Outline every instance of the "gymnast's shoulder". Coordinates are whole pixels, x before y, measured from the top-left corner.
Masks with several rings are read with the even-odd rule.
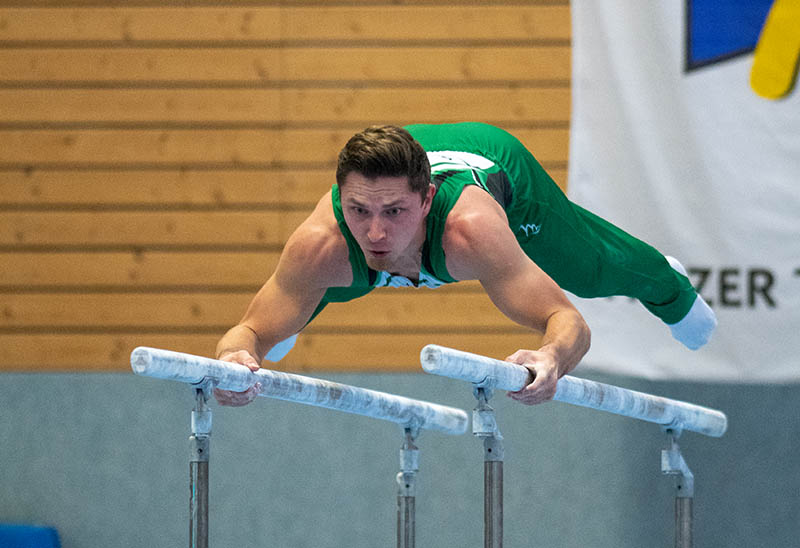
[[[320,199],[314,210],[295,230],[288,239],[281,254],[277,271],[300,277],[318,287],[349,286],[352,282],[352,270],[349,260],[349,253],[347,243],[339,228],[333,212],[330,191]]]
[[[445,252],[448,270],[457,280],[481,279],[481,274],[485,269],[485,263],[493,263],[498,257],[502,257],[509,247],[517,246],[516,241],[509,229],[507,217],[500,205],[485,191],[475,186],[466,186],[447,217],[441,243]]]

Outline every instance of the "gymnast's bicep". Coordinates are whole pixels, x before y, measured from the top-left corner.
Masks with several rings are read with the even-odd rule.
[[[341,283],[343,261],[348,268],[346,249],[343,260],[341,246],[325,232],[306,227],[302,227],[292,235],[284,248],[275,271],[253,299],[240,323],[252,329],[259,338],[260,345],[269,348],[302,330],[318,307],[327,288]]]

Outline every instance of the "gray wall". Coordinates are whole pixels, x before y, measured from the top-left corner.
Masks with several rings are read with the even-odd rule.
[[[64,547],[171,547],[188,545],[188,433],[193,397],[186,385],[119,374],[2,374],[0,378],[0,521],[48,524],[58,528]],[[283,402],[261,399],[246,409],[228,409],[214,405],[211,469],[211,541],[213,546],[342,547],[392,546],[395,541],[395,483],[402,429],[390,423]],[[554,402],[528,409],[497,393],[492,401],[506,441],[505,545],[509,547],[667,547],[673,545],[672,479],[660,476],[661,431],[657,426]],[[696,547],[796,546],[800,535],[800,410],[800,386],[756,386],[650,382],[628,378],[590,375],[597,380],[719,408],[729,415],[729,432],[719,440],[687,432],[680,440],[684,455],[696,477],[695,535]],[[482,546],[482,446],[469,435],[454,437],[424,431],[418,441],[421,453],[417,503],[417,547]],[[418,374],[322,375],[333,380],[470,409],[475,405],[470,389],[465,383]]]

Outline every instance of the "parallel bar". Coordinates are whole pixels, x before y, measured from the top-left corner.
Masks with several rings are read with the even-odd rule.
[[[261,369],[254,373],[244,366],[228,362],[176,352],[139,346],[131,353],[131,365],[134,372],[139,375],[178,381],[194,385],[210,383],[215,387],[226,390],[243,391],[259,382],[261,386],[260,396],[290,401],[352,413],[398,423],[407,428],[419,428],[435,430],[450,434],[464,434],[467,426],[467,415],[463,410],[399,396],[338,383],[265,369]]]
[[[659,424],[676,431],[689,430],[715,437],[723,436],[727,428],[727,416],[720,411],[680,401],[652,395],[575,377],[565,376],[559,380],[554,400],[608,412]],[[532,381],[530,373],[524,366],[435,345],[427,345],[421,351],[421,363],[424,370],[431,373],[471,382],[478,386],[498,388],[511,391],[520,390]]]

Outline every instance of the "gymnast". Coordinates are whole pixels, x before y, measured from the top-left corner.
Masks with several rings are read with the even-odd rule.
[[[563,290],[582,297],[628,296],[636,299],[670,328],[673,337],[693,351],[707,343],[717,323],[713,311],[693,288],[681,263],[568,200],[533,156],[515,137],[496,127],[476,122],[438,125],[373,126],[353,136],[339,153],[336,182],[287,241],[275,271],[255,296],[240,323],[228,331],[218,342],[216,357],[257,370],[263,358],[278,362],[292,347],[298,334],[329,302],[349,301],[382,286],[436,287],[461,280],[478,280],[498,310],[517,323],[544,333],[539,350],[520,349],[505,359],[528,367],[534,382],[509,396],[527,405],[552,400],[558,379],[573,370],[590,347],[590,330]],[[257,389],[244,392],[214,391],[219,404],[244,406],[255,398]]]

